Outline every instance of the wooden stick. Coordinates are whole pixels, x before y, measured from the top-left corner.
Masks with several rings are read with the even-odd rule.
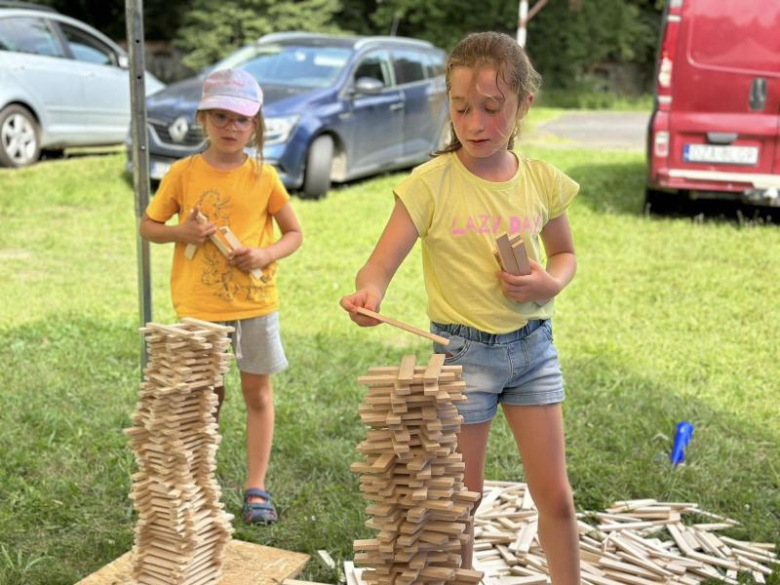
[[[199,245],[193,244],[187,244],[185,251],[185,256],[187,260],[192,260],[192,259],[197,251]],[[208,221],[206,217],[200,212],[199,212],[196,218],[198,222],[202,224]]]
[[[326,550],[317,550],[318,555],[326,566],[331,569],[335,569],[336,566],[334,561],[330,555]]]
[[[445,346],[449,345],[449,339],[433,334],[380,314],[362,307],[358,307],[356,309],[358,313],[375,319],[383,323],[388,324],[406,331],[431,340]]]
[[[520,274],[520,269],[517,264],[508,235],[505,233],[496,238],[496,242],[500,263],[503,270],[511,274],[516,275]]]
[[[218,232],[224,236],[227,244],[216,233],[209,236],[209,240],[213,243],[222,254],[227,258],[231,252],[242,245],[230,228],[226,226],[218,227]],[[270,282],[270,277],[266,276],[261,269],[250,269],[249,274],[265,283]],[[198,246],[194,244],[188,244],[185,250],[185,256],[189,261],[193,258],[197,250]],[[208,218],[200,211],[196,218],[199,223],[203,224],[208,222]]]
[[[224,235],[226,239],[234,250],[242,245],[241,243],[229,227],[225,226],[219,228],[220,232]],[[252,276],[266,283],[270,281],[270,278],[264,275],[261,269],[256,268],[249,271]]]
[[[511,245],[511,247],[520,275],[526,275],[531,274],[531,269],[523,239],[520,239]]]

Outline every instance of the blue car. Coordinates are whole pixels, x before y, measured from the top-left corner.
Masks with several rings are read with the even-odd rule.
[[[446,53],[426,42],[398,37],[342,37],[304,33],[278,33],[262,37],[256,43],[243,47],[199,76],[173,84],[147,99],[149,131],[150,174],[153,179],[161,179],[175,160],[203,149],[203,135],[195,119],[204,74],[217,69],[237,68],[246,70],[257,78],[264,91],[265,101],[263,108],[266,125],[264,160],[275,166],[287,188],[299,191],[301,196],[315,198],[326,194],[332,181],[342,182],[394,169],[413,166],[426,160],[431,152],[440,146],[449,133],[444,72]]]

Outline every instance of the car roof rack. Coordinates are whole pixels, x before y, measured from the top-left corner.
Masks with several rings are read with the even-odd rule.
[[[253,43],[255,45],[265,45],[274,43],[285,44],[299,44],[303,46],[320,47],[346,47],[353,48],[355,44],[361,37],[353,35],[335,35],[319,33],[289,31],[289,32],[272,33],[262,36]]]
[[[319,33],[303,32],[290,31],[288,32],[282,32],[270,33],[262,36],[255,42],[271,42],[304,37],[305,38],[325,37],[325,35]]]
[[[57,10],[52,7],[28,2],[13,0],[0,0],[0,8],[7,8],[31,10],[42,12],[59,13]]]
[[[343,36],[297,31],[288,31],[266,34],[259,38],[255,43],[261,43],[278,42],[297,39],[312,39],[335,40],[348,43],[353,43],[354,49],[358,50],[376,44],[392,42],[419,48],[434,48],[434,45],[428,41],[396,36]]]
[[[389,36],[370,36],[361,38],[355,45],[355,49],[360,49],[375,43],[381,43],[392,42],[417,47],[433,48],[433,44],[428,41],[413,39],[407,37]]]

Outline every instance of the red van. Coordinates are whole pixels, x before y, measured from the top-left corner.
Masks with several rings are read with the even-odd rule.
[[[780,2],[761,0],[668,0],[663,17],[660,48],[657,63],[654,109],[649,123],[647,148],[648,170],[646,201],[651,207],[662,208],[676,197],[739,199],[755,204],[780,206],[780,58]]]

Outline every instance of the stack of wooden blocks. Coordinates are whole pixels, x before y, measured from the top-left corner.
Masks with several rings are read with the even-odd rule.
[[[173,327],[149,323],[142,331],[146,336],[149,359],[133,420],[134,426],[126,430],[138,465],[138,472],[134,474],[131,496],[138,514],[133,553],[133,576],[137,585],[215,585],[221,578],[224,553],[232,534],[231,515],[224,512],[220,489],[214,475],[216,467],[215,457],[220,437],[214,415],[218,402],[213,388],[222,385],[223,376],[228,367],[229,328],[193,319],[185,319]]]
[[[734,539],[716,533],[735,527],[737,522],[700,509],[697,504],[688,502],[659,502],[653,499],[619,501],[603,512],[581,512],[578,521],[582,581],[584,585],[655,585],[666,584],[697,585],[709,578],[737,585],[738,572],[750,573],[756,583],[763,583],[778,560],[773,543],[758,543]],[[526,484],[486,480],[482,502],[475,516],[475,551],[474,566],[485,573],[485,585],[542,585],[550,582],[548,565],[538,537],[538,513]],[[705,521],[696,522],[697,517]]]
[[[478,583],[483,575],[475,571],[461,569],[461,549],[466,539],[471,507],[478,497],[477,493],[467,491],[463,483],[464,463],[456,449],[457,435],[462,420],[454,404],[465,399],[460,366],[443,366],[444,354],[435,354],[427,366],[415,366],[415,356],[405,356],[399,367],[379,367],[370,369],[368,375],[359,379],[359,383],[369,388],[359,412],[368,429],[366,440],[358,446],[365,461],[351,465],[352,471],[360,474],[361,491],[370,504],[365,511],[373,517],[366,524],[379,532],[376,538],[355,541],[355,563],[368,568],[361,575],[365,582],[378,585],[443,584]]]

